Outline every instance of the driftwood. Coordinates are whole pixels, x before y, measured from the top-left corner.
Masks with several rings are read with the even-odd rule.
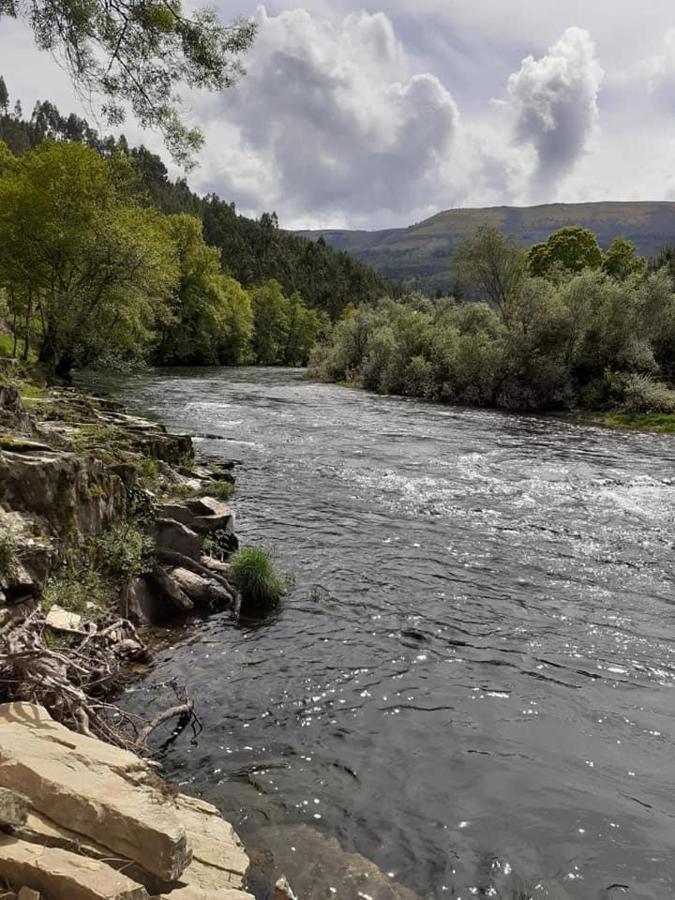
[[[138,717],[122,710],[107,699],[123,679],[125,666],[134,661],[147,661],[150,655],[132,623],[125,619],[114,617],[85,626],[86,630],[70,630],[56,641],[41,609],[37,608],[22,616],[7,615],[0,627],[0,685],[5,699],[29,701],[45,706],[53,717],[74,730],[136,752],[147,751],[147,738],[161,724],[173,718],[179,719],[181,729],[198,721],[191,700],[182,696],[179,704],[163,712],[147,725]]]

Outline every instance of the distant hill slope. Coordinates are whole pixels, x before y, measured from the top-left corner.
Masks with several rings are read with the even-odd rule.
[[[554,204],[523,208],[511,207],[447,210],[411,227],[373,232],[338,230],[300,232],[304,236],[316,239],[321,236],[335,249],[346,251],[391,278],[428,291],[447,291],[453,287],[452,256],[457,244],[482,224],[494,225],[515,236],[526,245],[545,240],[550,233],[566,225],[581,225],[590,229],[596,234],[601,245],[606,248],[614,237],[623,236],[633,241],[642,255],[654,255],[665,243],[675,243],[675,202],[601,202],[600,203]]]

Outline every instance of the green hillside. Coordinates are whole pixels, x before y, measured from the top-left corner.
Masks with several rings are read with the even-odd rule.
[[[458,209],[445,211],[409,228],[371,232],[339,230],[301,232],[305,236],[315,238],[323,236],[326,242],[337,250],[346,251],[393,279],[427,291],[450,291],[455,281],[452,266],[453,252],[458,243],[482,224],[494,225],[529,245],[546,239],[550,233],[566,225],[582,225],[593,231],[604,249],[615,236],[623,236],[633,241],[642,255],[654,255],[664,244],[675,242],[675,202],[602,202],[600,203],[554,204],[523,208],[505,206],[485,209]]]

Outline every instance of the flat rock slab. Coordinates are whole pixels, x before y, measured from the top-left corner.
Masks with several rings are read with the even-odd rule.
[[[253,895],[236,889],[225,889],[204,891],[190,886],[173,890],[170,894],[162,894],[155,900],[254,900]]]
[[[79,631],[82,625],[82,616],[76,613],[71,612],[57,605],[55,605],[50,608],[45,620],[46,624],[52,629],[60,631]]]
[[[9,836],[1,836],[0,841],[0,876],[11,884],[26,886],[43,894],[51,900],[147,900],[148,896],[145,888],[133,882],[125,876],[101,862],[82,857],[61,849],[40,847]]]
[[[0,786],[8,787],[26,796],[35,809],[57,824],[76,832],[112,850],[115,854],[134,861],[163,881],[176,881],[191,861],[185,828],[180,822],[171,802],[155,784],[158,780],[149,766],[133,754],[70,731],[49,718],[45,710],[30,704],[0,704]]]
[[[181,877],[181,882],[206,891],[215,891],[229,885],[237,889],[242,888],[249,865],[249,860],[241,842],[229,822],[223,819],[216,807],[202,800],[179,794],[176,798],[176,814],[186,830],[193,853],[193,860]]]

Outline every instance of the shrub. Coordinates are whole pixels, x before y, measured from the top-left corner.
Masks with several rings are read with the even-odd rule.
[[[645,413],[675,413],[675,390],[670,389],[667,385],[656,381],[649,376],[638,374],[631,374],[622,379],[620,388],[623,409],[628,413],[634,414]]]
[[[17,564],[16,554],[17,550],[16,537],[14,531],[9,527],[5,525],[0,525],[0,577],[11,577],[15,572]]]
[[[206,493],[211,497],[225,502],[231,499],[234,493],[235,488],[233,484],[225,480],[220,480],[218,481],[210,481],[206,487]]]
[[[113,529],[97,539],[93,547],[93,561],[96,568],[112,578],[123,580],[146,571],[151,567],[151,560],[154,550],[154,545],[152,539],[137,528],[131,525],[124,525]]]
[[[276,607],[286,592],[286,585],[275,569],[270,555],[263,550],[249,547],[245,547],[235,553],[231,559],[228,576],[241,595],[242,601],[242,609],[246,615],[264,615]]]

